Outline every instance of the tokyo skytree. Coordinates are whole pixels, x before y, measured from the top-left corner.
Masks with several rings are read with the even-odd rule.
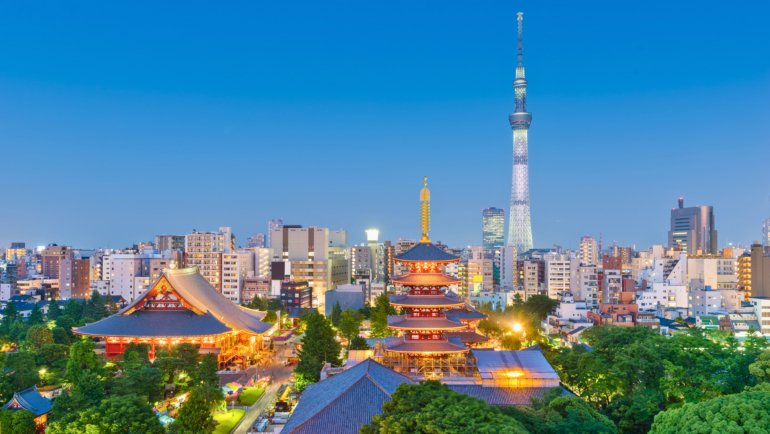
[[[517,13],[518,21],[518,46],[517,65],[513,85],[515,96],[515,111],[509,115],[509,120],[513,133],[513,147],[512,188],[509,217],[508,238],[507,244],[516,246],[519,253],[523,253],[533,248],[533,244],[530,211],[528,164],[528,129],[531,123],[531,114],[526,111],[526,93],[527,83],[523,64],[522,47],[522,30],[523,12]]]

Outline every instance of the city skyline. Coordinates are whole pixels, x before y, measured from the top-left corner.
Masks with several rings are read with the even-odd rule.
[[[528,76],[538,117],[532,153],[533,224],[537,229],[536,247],[575,246],[584,233],[626,245],[665,244],[669,209],[682,194],[690,205],[713,205],[721,247],[730,242],[748,244],[759,238],[761,225],[770,213],[767,188],[770,178],[756,163],[768,155],[767,101],[770,63],[758,8],[738,5],[733,9],[666,7],[628,5],[603,8],[604,1],[552,8],[531,3],[494,2],[472,9],[450,2],[438,13],[426,5],[357,6],[338,16],[312,6],[301,12],[246,7],[241,20],[230,11],[189,10],[186,19],[221,29],[227,22],[233,29],[215,37],[169,35],[163,25],[176,11],[161,8],[152,18],[138,9],[119,12],[141,30],[133,40],[124,24],[104,25],[93,17],[118,10],[104,5],[94,11],[26,10],[26,6],[9,6],[2,17],[1,36],[20,42],[6,48],[7,61],[0,71],[0,112],[6,120],[0,128],[5,180],[13,180],[4,200],[26,213],[5,212],[0,217],[0,246],[21,240],[31,245],[50,243],[80,247],[123,247],[158,234],[231,226],[242,243],[254,232],[264,232],[267,219],[280,217],[287,223],[347,229],[351,243],[364,242],[364,228],[379,227],[382,239],[409,238],[413,232],[411,187],[422,175],[430,176],[434,201],[434,239],[452,245],[479,245],[478,212],[485,207],[507,208],[510,173],[510,131],[504,116],[513,104],[510,83],[515,64],[517,10],[527,14]],[[439,154],[441,170],[403,160],[406,151],[417,161]],[[87,23],[55,39],[51,35],[72,23]],[[293,148],[291,165],[276,164],[287,147]],[[319,37],[313,42],[292,33],[302,27]],[[382,179],[372,176],[371,163],[381,164]],[[285,29],[269,22],[268,17],[293,18],[281,21]],[[163,45],[149,43],[162,35]],[[289,169],[302,175],[284,177]]]

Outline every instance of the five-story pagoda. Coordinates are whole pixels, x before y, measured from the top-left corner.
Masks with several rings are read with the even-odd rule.
[[[391,296],[390,301],[393,306],[402,309],[402,315],[391,315],[388,319],[388,327],[399,332],[401,336],[386,339],[383,361],[385,365],[411,376],[434,378],[449,375],[466,375],[472,367],[473,359],[468,356],[469,350],[459,338],[446,333],[466,329],[466,325],[446,318],[446,310],[464,307],[467,303],[448,290],[449,286],[461,283],[458,279],[443,273],[443,266],[461,260],[432,244],[428,236],[430,221],[430,193],[427,187],[427,178],[424,178],[424,186],[420,193],[422,235],[419,243],[403,254],[396,256],[394,260],[407,266],[409,270],[406,274],[393,278],[392,282],[403,289],[403,293]]]

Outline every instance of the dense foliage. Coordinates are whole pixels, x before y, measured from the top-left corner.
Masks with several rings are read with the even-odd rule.
[[[374,417],[370,425],[362,427],[361,434],[389,433],[435,433],[524,434],[528,431],[515,419],[502,413],[500,409],[488,405],[482,401],[453,391],[446,386],[436,381],[428,381],[418,385],[403,384],[398,387],[391,399],[383,405],[383,414]]]
[[[688,403],[681,407],[668,410],[657,415],[652,426],[651,434],[706,433],[720,434],[725,433],[740,433],[757,434],[770,432],[770,392],[762,391],[748,391],[740,393],[719,397],[696,403]]]
[[[381,293],[375,300],[374,306],[371,309],[370,317],[371,329],[371,337],[381,338],[395,335],[395,331],[389,328],[388,327],[387,316],[396,314],[395,308],[390,303],[388,293]]]
[[[213,429],[211,413],[223,400],[218,378],[216,356],[210,355],[200,358],[197,346],[189,344],[176,345],[169,351],[158,349],[154,361],[150,361],[148,344],[128,344],[121,360],[107,361],[95,352],[95,344],[89,339],[82,339],[72,334],[72,328],[101,319],[117,309],[104,297],[95,292],[87,301],[69,300],[61,307],[54,301],[48,302],[46,315],[39,309],[33,309],[28,319],[21,318],[11,303],[7,306],[6,315],[0,323],[0,340],[18,351],[0,354],[0,365],[7,375],[0,376],[0,398],[5,402],[14,392],[36,385],[52,384],[64,386],[64,393],[54,400],[47,431],[53,433],[165,433],[152,409],[152,404],[162,399],[166,390],[178,392],[193,391],[191,395],[203,401],[211,425],[196,418],[196,428],[192,430],[177,429],[177,432],[208,432]],[[0,411],[0,433],[35,433],[33,414],[25,411]],[[197,403],[194,399],[190,410],[181,412],[189,421]]]
[[[655,330],[641,327],[618,327],[607,326],[589,328],[582,335],[589,346],[577,346],[573,349],[564,348],[549,355],[550,360],[565,385],[614,421],[622,433],[644,433],[649,430],[656,415],[664,410],[740,392],[766,379],[766,359],[762,352],[768,345],[765,339],[751,337],[741,344],[732,337],[717,333],[708,333],[698,329],[691,329],[671,337],[660,336]]]
[[[340,365],[342,361],[340,357],[341,345],[336,339],[336,334],[328,320],[317,312],[312,311],[304,318],[306,329],[302,341],[302,347],[298,354],[299,361],[295,371],[297,385],[300,389],[307,384],[319,381],[321,368],[327,362],[333,365]]]

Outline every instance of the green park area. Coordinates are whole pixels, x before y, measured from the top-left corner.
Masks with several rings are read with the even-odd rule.
[[[264,393],[264,389],[260,387],[245,387],[241,393],[238,398],[239,404],[246,406],[250,406],[254,404],[262,395]]]
[[[224,413],[216,414],[214,415],[214,419],[217,424],[213,432],[215,434],[229,434],[245,415],[245,411],[241,409],[234,409]]]

